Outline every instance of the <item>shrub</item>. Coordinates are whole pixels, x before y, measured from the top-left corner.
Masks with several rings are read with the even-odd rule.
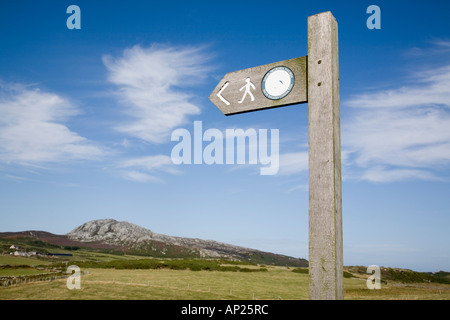
[[[307,268],[296,268],[292,270],[292,272],[306,274],[310,273],[309,272]]]

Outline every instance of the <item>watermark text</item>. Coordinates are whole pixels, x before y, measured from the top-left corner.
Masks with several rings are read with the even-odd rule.
[[[171,137],[171,141],[179,141],[173,148],[171,154],[171,159],[174,164],[225,164],[229,165],[234,164],[240,164],[261,165],[260,172],[261,175],[274,175],[278,173],[279,167],[279,129],[270,129],[270,153],[269,150],[269,129],[226,129],[224,134],[220,129],[210,128],[203,132],[203,126],[202,121],[194,121],[194,125],[193,138],[187,129],[180,128],[173,131]],[[205,146],[202,143],[207,142]]]

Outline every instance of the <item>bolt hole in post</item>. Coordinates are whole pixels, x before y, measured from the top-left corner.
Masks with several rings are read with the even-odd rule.
[[[320,82],[316,85],[321,86],[322,83]]]
[[[318,64],[321,64],[322,62],[322,60],[318,60]]]

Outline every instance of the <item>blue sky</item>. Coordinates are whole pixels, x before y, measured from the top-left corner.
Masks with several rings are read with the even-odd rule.
[[[289,1],[190,1],[76,1],[9,1],[0,3],[0,231],[44,230],[63,235],[88,220],[108,218],[131,222],[163,234],[210,239],[308,259],[308,105],[304,104],[226,117],[207,98],[221,79],[228,72],[307,55],[307,16],[330,10],[338,21],[339,37],[343,195],[344,265],[374,265],[409,268],[420,271],[450,270],[450,46],[449,3],[442,1],[319,1],[311,2]],[[259,165],[174,165],[169,158],[176,143],[170,140],[172,131],[182,127],[193,133],[194,121],[202,121],[203,129],[214,128],[224,131],[228,128],[279,129],[280,170],[276,176],[259,175]],[[81,30],[68,30],[66,8],[73,3],[81,8]],[[366,8],[373,3],[381,8],[381,29],[368,30]]]

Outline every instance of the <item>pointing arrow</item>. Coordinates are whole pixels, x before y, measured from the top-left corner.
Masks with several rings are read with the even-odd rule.
[[[231,104],[220,94],[228,87],[229,83],[230,82],[226,82],[219,92],[217,93],[217,97],[219,97],[221,101],[223,101],[227,106]]]

